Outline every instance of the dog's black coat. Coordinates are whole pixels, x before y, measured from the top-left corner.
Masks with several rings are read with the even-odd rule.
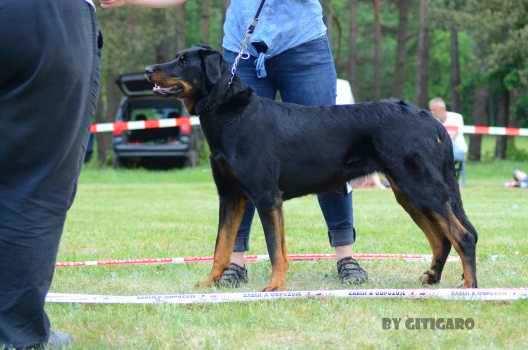
[[[194,48],[180,53],[175,61],[148,68],[148,74],[155,72],[189,82],[193,87],[191,108],[200,116],[201,125],[210,147],[213,173],[221,199],[239,193],[252,201],[261,213],[281,205],[282,200],[325,191],[342,189],[345,181],[379,171],[387,175],[394,190],[400,193],[399,200],[419,225],[423,217],[432,222],[430,232],[437,232],[442,224],[434,221],[435,213],[451,225],[450,212],[462,225],[466,233],[455,246],[474,256],[474,245],[477,240],[477,233],[464,213],[455,174],[451,140],[444,127],[428,112],[402,101],[385,101],[336,106],[309,107],[275,101],[259,97],[236,77],[232,85],[228,86],[229,70],[219,54],[206,48]],[[440,239],[445,245],[446,238],[439,234]],[[433,271],[438,272],[438,267],[431,266]],[[439,265],[443,266],[443,262],[440,256]]]
[[[342,188],[345,181],[379,171],[385,173],[397,182],[402,192],[412,195],[414,204],[420,208],[428,208],[440,213],[446,211],[442,204],[447,203],[449,193],[456,197],[458,191],[444,180],[454,172],[451,140],[444,127],[428,112],[417,108],[402,101],[391,101],[320,107],[310,107],[278,102],[258,96],[238,82],[234,83],[226,95],[227,79],[221,79],[205,100],[198,104],[197,112],[200,116],[201,124],[211,149],[213,162],[221,162],[222,166],[228,165],[250,199],[254,200],[257,205],[272,206],[279,192],[284,200],[313,193]],[[420,186],[420,191],[406,190]]]

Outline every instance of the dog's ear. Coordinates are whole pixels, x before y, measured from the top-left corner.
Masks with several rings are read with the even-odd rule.
[[[223,61],[222,55],[218,52],[209,48],[210,49],[205,49],[200,50],[200,54],[205,72],[206,78],[209,84],[213,85],[216,84],[222,75]]]

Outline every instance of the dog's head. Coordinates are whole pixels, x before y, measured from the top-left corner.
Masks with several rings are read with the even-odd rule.
[[[217,83],[228,70],[228,67],[224,61],[220,53],[207,46],[197,46],[178,52],[174,60],[168,62],[147,67],[145,73],[148,80],[154,84],[154,92],[164,96],[171,96],[182,98],[189,112],[193,113],[197,100],[208,95],[213,86]]]

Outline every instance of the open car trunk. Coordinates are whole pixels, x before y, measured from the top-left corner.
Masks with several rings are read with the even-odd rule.
[[[128,97],[127,102],[122,106],[121,115],[117,118],[123,121],[144,121],[157,120],[182,117],[185,113],[182,102],[176,98],[155,96],[152,90],[153,85],[145,79],[144,73],[132,73],[119,76],[116,83],[124,94]],[[169,128],[163,128],[125,131],[122,135],[124,143],[139,144],[168,144],[178,142],[181,135],[180,127],[171,127]]]
[[[165,119],[177,119],[182,117],[182,105],[179,100],[152,96],[154,97],[144,98],[129,99],[123,111],[123,121],[145,121]],[[181,135],[181,131],[179,127],[171,127],[167,128],[161,128],[138,130],[132,130],[128,131],[123,135],[128,143],[166,144],[178,141]]]

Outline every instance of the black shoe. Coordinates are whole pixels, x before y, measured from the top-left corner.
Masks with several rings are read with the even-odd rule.
[[[16,347],[8,345],[4,345],[0,344],[0,350],[60,350],[65,349],[71,345],[73,340],[71,336],[66,333],[58,331],[51,330],[49,338],[47,343],[37,344],[25,347]]]
[[[228,267],[224,271],[221,277],[216,283],[216,287],[238,288],[240,285],[240,283],[247,283],[248,281],[247,270],[245,266],[241,266],[234,263],[230,263]]]
[[[363,269],[355,259],[351,257],[346,257],[337,261],[337,269],[339,278],[343,284],[353,284],[358,285],[363,283],[368,280],[368,276],[367,272]]]

